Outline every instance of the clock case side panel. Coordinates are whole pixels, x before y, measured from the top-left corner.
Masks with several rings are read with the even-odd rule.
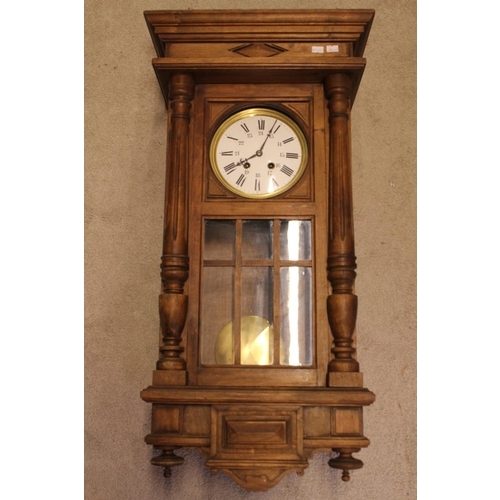
[[[188,310],[185,335],[186,347],[186,359],[188,375],[188,385],[197,385],[197,372],[196,368],[198,360],[199,345],[200,313],[200,296],[199,298],[201,268],[200,249],[202,245],[203,232],[201,211],[203,186],[203,163],[205,155],[206,141],[204,132],[205,128],[205,114],[203,110],[203,102],[200,98],[200,86],[196,85],[195,96],[193,104],[194,116],[193,125],[190,132],[191,156],[188,175],[189,189],[189,245],[190,267],[190,278],[188,282],[188,291],[190,298],[190,306]]]
[[[236,86],[232,85],[197,85],[194,107],[196,119],[192,129],[192,160],[190,164],[190,256],[191,270],[189,284],[190,306],[187,323],[188,361],[189,384],[198,385],[261,386],[325,386],[327,366],[330,359],[328,336],[324,334],[328,327],[326,313],[323,306],[327,295],[327,282],[325,277],[326,247],[324,234],[326,230],[326,178],[324,128],[324,98],[321,84],[292,85],[284,89],[281,85]],[[314,258],[313,335],[314,362],[311,368],[266,367],[264,372],[246,367],[202,366],[200,362],[200,305],[201,291],[203,222],[205,218],[229,218],[242,215],[251,218],[309,218],[313,223]],[[307,135],[311,150],[307,173],[290,192],[273,200],[249,201],[230,194],[227,198],[210,196],[210,183],[217,182],[211,173],[208,155],[210,138],[216,126],[232,112],[252,106],[268,106],[272,109],[279,109],[299,119]]]

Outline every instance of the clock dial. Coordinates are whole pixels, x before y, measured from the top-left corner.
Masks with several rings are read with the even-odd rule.
[[[251,108],[234,114],[220,125],[213,137],[210,147],[210,159],[212,168],[219,181],[229,190],[243,197],[257,199],[274,197],[288,190],[297,183],[306,168],[308,157],[307,141],[299,125],[285,114],[267,108]]]

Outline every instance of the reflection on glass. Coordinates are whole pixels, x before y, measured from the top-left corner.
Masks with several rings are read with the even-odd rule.
[[[202,364],[273,365],[273,352],[279,342],[279,364],[287,366],[311,366],[313,361],[312,300],[313,289],[312,274],[311,220],[231,220],[207,219],[204,226],[203,267],[200,308],[200,358]],[[279,241],[274,242],[279,248],[279,255],[273,255],[274,224],[279,224]],[[274,321],[279,316],[279,330],[275,332],[279,339],[274,339]],[[279,304],[274,303],[276,293],[279,297]]]
[[[233,290],[234,268],[230,267],[206,267],[203,271],[203,278],[201,322],[200,340],[201,360],[202,364],[215,364],[215,343],[218,334],[225,325],[233,320]]]
[[[306,366],[312,364],[312,290],[311,267],[285,267],[280,269],[281,285],[281,338],[283,354],[282,364],[293,366]]]
[[[267,365],[272,364],[273,358],[273,329],[269,322],[263,318],[256,316],[242,316],[241,321],[241,365]],[[234,360],[233,335],[234,323],[230,322],[222,329],[217,338],[215,351],[215,355],[217,364],[233,364]]]
[[[271,267],[242,267],[241,300],[241,316],[257,316],[265,319],[272,323],[273,317],[273,271]]]
[[[265,320],[256,316],[246,316],[242,318],[242,324],[241,333],[242,337],[241,350],[241,364],[267,365],[272,364],[273,358],[273,338],[271,325]],[[248,327],[245,320],[252,319],[252,326]],[[256,322],[257,324],[253,326]]]
[[[216,220],[212,219],[205,221],[205,235],[204,258],[206,260],[229,260],[234,259],[235,223],[235,220]]]
[[[242,239],[242,259],[268,259],[272,258],[273,240],[273,220],[243,220]]]
[[[242,320],[241,331],[241,364],[272,364],[273,346],[272,328],[273,316],[273,273],[271,267],[242,267],[242,286],[241,309]]]
[[[284,260],[311,260],[311,220],[282,220],[280,227],[280,258]]]

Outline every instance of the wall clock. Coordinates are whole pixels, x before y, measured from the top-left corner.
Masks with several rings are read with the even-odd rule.
[[[245,489],[263,491],[277,484],[287,473],[303,474],[313,452],[331,451],[330,467],[343,470],[342,479],[348,480],[350,472],[364,464],[352,455],[370,444],[363,434],[363,407],[372,404],[376,396],[364,387],[353,339],[358,305],[354,289],[356,263],[352,211],[350,113],[365,65],[364,50],[374,14],[372,10],[272,10],[208,11],[153,11],[144,13],[158,57],[152,61],[169,113],[163,248],[161,261],[160,328],[159,356],[151,385],[140,393],[143,400],[152,404],[152,428],[145,441],[158,450],[151,463],[164,467],[166,477],[184,460],[174,450],[189,447],[199,450],[213,474],[223,470]]]

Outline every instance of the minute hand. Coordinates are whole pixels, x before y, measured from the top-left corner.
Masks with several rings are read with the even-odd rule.
[[[260,151],[262,152],[267,141],[271,135],[275,125],[276,125],[277,121],[277,118],[274,123],[266,137],[266,138],[263,143],[259,150]]]

